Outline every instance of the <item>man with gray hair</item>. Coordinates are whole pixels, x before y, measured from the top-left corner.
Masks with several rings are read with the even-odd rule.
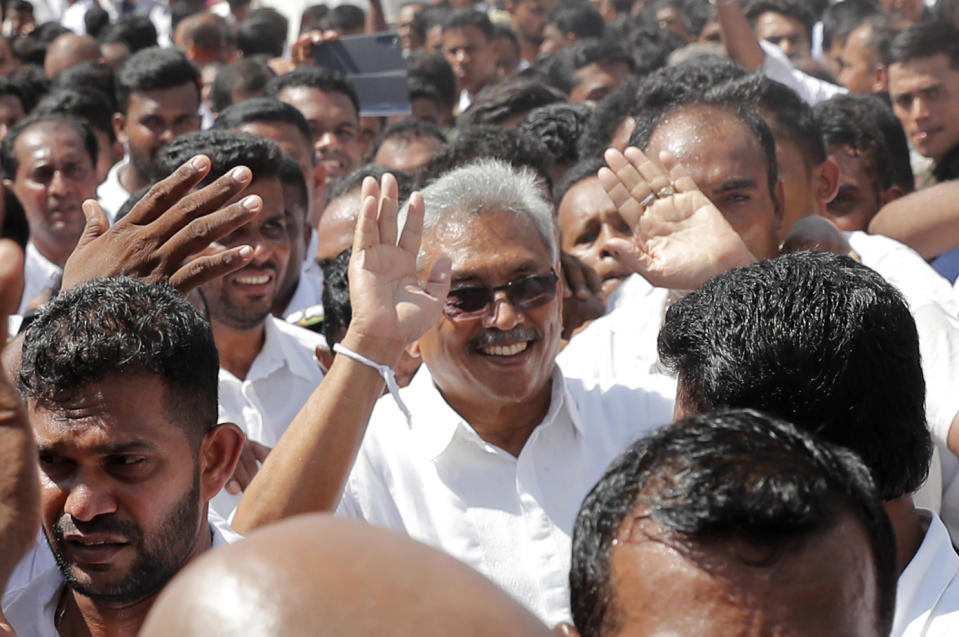
[[[376,403],[363,439],[364,420],[347,434],[340,420],[336,434],[356,440],[334,456],[320,434],[320,420],[293,423],[248,488],[233,524],[244,530],[299,513],[338,506],[338,513],[397,530],[446,551],[484,573],[550,625],[569,620],[568,581],[571,532],[579,503],[610,461],[631,441],[671,418],[672,394],[623,387],[591,386],[564,377],[554,362],[560,343],[563,299],[557,235],[550,206],[544,201],[533,175],[496,160],[482,160],[451,171],[410,199],[409,209],[426,208],[417,268],[421,280],[448,256],[451,262],[451,287],[438,320],[407,349],[425,363],[407,388]],[[354,453],[363,440],[342,494],[319,493],[315,486],[329,470],[325,459]],[[366,206],[375,186],[365,183]]]

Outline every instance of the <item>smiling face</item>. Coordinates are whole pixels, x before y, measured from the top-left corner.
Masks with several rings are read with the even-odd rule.
[[[204,544],[205,503],[202,499],[197,442],[192,443],[182,424],[174,422],[167,402],[170,397],[161,378],[154,375],[118,374],[76,390],[69,399],[52,406],[28,401],[28,412],[38,446],[44,532],[68,585],[79,594],[104,601],[134,602],[156,593]]]
[[[563,250],[575,256],[597,272],[603,281],[602,291],[604,301],[631,272],[619,259],[617,254],[608,249],[608,240],[614,238],[628,238],[633,235],[628,225],[619,213],[597,177],[586,177],[568,189],[560,203],[558,210],[558,218],[561,229]]]
[[[889,93],[892,100],[894,112],[902,124],[906,135],[920,154],[938,161],[959,145],[959,119],[955,115],[959,110],[959,70],[951,68],[948,57],[943,53],[929,57],[913,59],[902,63],[894,63],[889,66]]]
[[[211,320],[236,329],[246,330],[259,328],[271,310],[279,291],[279,287],[289,266],[291,239],[287,227],[284,193],[280,179],[273,177],[263,177],[254,180],[250,186],[241,196],[258,195],[263,199],[263,210],[252,220],[218,242],[229,248],[246,245],[254,247],[254,257],[248,265],[236,271],[202,285],[201,289],[207,304]]]
[[[562,323],[562,305],[561,282],[556,282],[557,293],[550,302],[528,309],[520,309],[508,300],[505,290],[497,292],[488,312],[474,318],[454,319],[442,316],[436,325],[419,340],[415,346],[447,401],[454,405],[516,404],[549,395],[549,382],[559,345]],[[549,251],[529,217],[501,211],[472,216],[457,215],[424,234],[422,261],[425,273],[442,254],[452,259],[452,288],[480,285],[501,286],[525,276],[543,274],[559,267],[551,261]]]
[[[18,162],[17,171],[11,187],[24,208],[30,228],[31,239],[44,256],[61,266],[72,251],[84,228],[85,220],[81,207],[83,200],[96,197],[97,177],[94,164],[78,132],[64,122],[41,122],[21,132],[13,148]]]
[[[277,99],[293,106],[299,110],[307,120],[312,134],[316,163],[324,166],[331,177],[339,177],[347,174],[359,166],[362,152],[358,114],[351,100],[346,94],[336,91],[328,92],[305,86],[289,86],[277,93]]]

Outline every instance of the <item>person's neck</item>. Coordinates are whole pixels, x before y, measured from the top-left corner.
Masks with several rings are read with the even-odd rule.
[[[890,520],[896,541],[898,570],[900,575],[917,553],[925,537],[925,533],[922,528],[919,517],[914,505],[911,495],[906,495],[896,499],[884,501],[884,507]]]
[[[131,161],[129,161],[118,170],[118,179],[122,187],[129,193],[133,193],[151,184],[150,180],[139,173]]]
[[[519,38],[521,56],[526,62],[531,63],[535,61],[539,54],[540,48],[540,43],[534,42],[523,37]]]
[[[500,448],[514,456],[518,457],[534,429],[542,422],[549,410],[553,383],[550,379],[531,399],[521,402],[508,402],[500,403],[485,401],[472,401],[463,399],[440,392],[447,402],[477,433],[483,440]]]
[[[215,343],[219,353],[220,361],[220,367],[228,371],[240,380],[244,380],[255,359],[263,347],[265,340],[265,321],[251,329],[240,329],[232,327],[213,319],[211,322]]]
[[[55,616],[55,626],[60,637],[136,637],[142,626],[152,605],[162,588],[148,596],[132,602],[108,602],[98,601],[78,593],[65,586]],[[212,534],[205,514],[192,549],[184,561],[183,566],[212,547]]]

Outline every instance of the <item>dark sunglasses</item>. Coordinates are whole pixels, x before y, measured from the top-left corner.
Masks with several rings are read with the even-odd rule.
[[[504,290],[511,304],[518,309],[529,309],[545,305],[555,298],[558,275],[552,270],[546,273],[521,277],[501,286],[466,286],[449,290],[443,312],[448,318],[455,319],[475,318],[487,314],[497,292]]]

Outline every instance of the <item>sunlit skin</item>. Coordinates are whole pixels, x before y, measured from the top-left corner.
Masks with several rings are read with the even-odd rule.
[[[198,112],[200,96],[198,87],[190,82],[169,88],[134,92],[130,96],[126,113],[114,115],[114,125],[119,141],[128,146],[131,162],[119,171],[119,179],[122,186],[131,193],[149,184],[149,168],[161,147],[181,135],[200,130],[201,120]]]
[[[29,127],[19,135],[13,149],[19,165],[14,179],[4,181],[5,186],[12,189],[23,206],[30,228],[31,240],[43,256],[62,267],[73,250],[84,228],[85,220],[81,205],[84,200],[95,197],[98,180],[94,164],[78,132],[64,122],[43,122]]]
[[[866,93],[883,92],[886,88],[880,78],[877,68],[879,61],[869,48],[869,40],[872,35],[872,25],[864,24],[853,30],[846,39],[842,52],[838,60],[840,69],[836,79],[853,93]]]
[[[576,83],[570,93],[570,101],[584,103],[595,106],[606,96],[622,84],[630,76],[630,69],[626,62],[606,62],[592,63],[576,70],[574,76]]]
[[[295,107],[303,114],[309,125],[312,134],[316,162],[324,167],[330,177],[339,177],[347,174],[358,167],[362,153],[358,113],[348,96],[337,91],[328,92],[305,86],[289,86],[277,93],[277,99]]]
[[[919,153],[938,162],[959,144],[959,118],[955,117],[959,109],[959,70],[951,69],[948,57],[944,53],[932,56],[891,64],[888,71],[890,95],[894,112],[899,119],[909,140]]]
[[[551,388],[550,380],[559,346],[562,327],[562,283],[558,280],[555,298],[547,304],[525,310],[514,306],[503,292],[498,292],[490,309],[485,315],[473,318],[451,319],[445,316],[411,347],[411,353],[422,357],[445,400],[485,438],[517,456],[532,428],[542,420],[548,408]],[[539,236],[531,219],[508,212],[491,212],[469,217],[458,215],[425,233],[421,253],[421,274],[429,271],[435,261],[444,254],[452,260],[452,289],[469,285],[501,286],[523,276],[542,274],[552,269],[561,275],[558,263],[553,263],[545,242],[534,239]]]
[[[759,15],[756,20],[755,30],[757,37],[776,45],[792,60],[810,58],[810,42],[808,30],[800,20],[777,12],[768,11]]]
[[[410,3],[401,7],[398,12],[398,17],[397,32],[403,49],[409,51],[417,49],[423,46],[423,44],[414,28],[414,17],[416,12],[425,6],[425,4],[419,3]]]
[[[484,87],[495,79],[497,74],[497,51],[479,28],[471,26],[444,29],[442,36],[442,52],[453,69],[459,91],[466,90],[472,98]]]
[[[618,543],[610,550],[611,630],[608,637],[625,637],[681,635],[688,637],[760,636],[801,637],[879,636],[876,625],[878,597],[876,567],[864,526],[849,513],[842,515],[835,526],[787,546],[777,554],[748,540],[724,539],[697,542],[692,546],[645,517],[629,517],[617,535]]]
[[[420,137],[408,140],[399,140],[395,138],[387,139],[382,143],[373,159],[373,163],[379,164],[391,169],[406,172],[412,172],[426,164],[430,159],[442,146],[442,142],[434,137]]]
[[[663,151],[669,151],[681,165],[686,167],[696,184],[721,212],[755,258],[774,258],[778,253],[777,231],[782,223],[782,188],[778,186],[775,193],[770,192],[765,154],[758,141],[738,118],[719,109],[706,106],[693,106],[673,112],[652,134],[646,152],[647,156],[658,158]]]
[[[836,197],[828,204],[824,215],[843,231],[867,230],[869,222],[883,204],[881,192],[870,166],[850,146],[835,145],[829,148],[829,154],[838,162],[840,169],[840,186]]]
[[[353,232],[360,205],[360,187],[341,195],[329,203],[320,218],[317,230],[318,237],[317,260],[321,267],[325,267],[341,252],[352,245]]]
[[[607,243],[610,238],[628,239],[633,235],[630,227],[621,216],[597,177],[589,177],[578,182],[567,190],[558,207],[558,220],[561,231],[563,251],[577,257],[598,273],[602,281],[602,292],[604,302],[621,282],[633,272],[619,260],[618,253],[609,250]]]

